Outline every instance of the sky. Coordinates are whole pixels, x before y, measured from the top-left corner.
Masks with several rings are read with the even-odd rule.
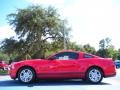
[[[52,6],[56,8],[57,8],[58,12],[61,16],[61,19],[67,19],[69,24],[69,25],[72,29],[71,34],[70,32],[71,37],[70,39],[78,44],[84,45],[89,43],[89,44],[97,49],[99,48],[99,41],[107,37],[111,38],[112,42],[111,42],[115,47],[116,49],[120,48],[120,0],[1,0],[0,5],[0,40],[1,42],[4,38],[8,38],[12,36],[15,36],[15,32],[14,31],[11,27],[6,19],[8,14],[16,12],[17,9],[20,8],[25,8],[30,5],[41,5],[46,7],[47,6]]]

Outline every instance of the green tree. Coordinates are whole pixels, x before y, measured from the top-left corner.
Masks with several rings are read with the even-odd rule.
[[[8,63],[10,58],[9,57],[6,53],[5,55],[1,50],[0,55],[0,60],[6,61]]]
[[[58,42],[63,42],[63,27],[65,31],[65,34],[68,36],[70,30],[66,25],[68,24],[62,20],[60,19],[59,14],[58,14],[56,9],[52,7],[42,8],[44,7],[38,6],[31,6],[25,9],[18,9],[16,13],[9,14],[8,16],[8,20],[10,25],[14,27],[13,28],[18,37],[17,42],[13,43],[12,50],[14,46],[14,50],[17,51],[17,52],[19,56],[17,57],[20,57],[24,59],[26,58],[26,56],[32,57],[36,57],[36,55],[40,58],[45,56],[45,52],[47,48],[47,43],[48,41],[53,42],[60,41]],[[8,40],[8,41],[5,40],[3,45],[4,49],[5,51],[5,49],[11,51],[7,48],[6,48],[8,44],[8,47],[9,45],[9,43],[8,43],[9,39]],[[13,41],[10,42],[14,42],[14,40],[15,39],[12,39]],[[63,21],[64,22],[64,26],[63,23]],[[6,42],[7,44],[6,46]],[[41,55],[38,55],[39,54]]]
[[[117,59],[120,60],[120,49],[118,49],[117,52]]]
[[[113,45],[111,43],[111,39],[110,38],[106,38],[101,40],[100,39],[99,46],[100,47],[98,51],[97,50],[97,55],[102,56],[100,57],[110,58],[117,59],[118,52],[116,51],[118,50],[115,50]]]
[[[13,39],[13,37],[12,37],[8,39],[7,38],[1,43],[1,47],[0,48],[1,48],[1,52],[3,52],[3,54],[7,54],[9,57],[9,59],[14,59],[17,55],[17,51],[15,50],[19,47],[17,46],[16,46],[18,42],[17,40]]]
[[[83,46],[85,52],[93,54],[97,53],[96,52],[96,51],[94,47],[90,46],[90,44],[87,44]]]
[[[99,49],[96,54],[102,57],[109,57],[109,53],[108,50],[109,46],[112,46],[110,45],[111,39],[107,37],[107,38],[100,40],[99,45]]]
[[[111,40],[111,39],[107,37],[107,38],[100,40],[99,44],[99,48],[102,49],[104,49],[109,48]]]
[[[84,51],[83,48],[83,46],[81,45],[77,45],[76,42],[69,42],[67,43],[68,49],[78,51]]]

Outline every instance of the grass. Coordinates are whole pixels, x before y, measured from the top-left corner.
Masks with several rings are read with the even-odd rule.
[[[8,71],[6,70],[0,70],[0,75],[7,75],[8,73]]]

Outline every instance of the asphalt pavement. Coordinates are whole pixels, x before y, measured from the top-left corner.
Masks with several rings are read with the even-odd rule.
[[[40,80],[34,83],[30,84],[23,84],[19,82],[17,81],[19,80],[12,80],[8,75],[4,76],[0,76],[0,90],[120,90],[120,69],[117,69],[117,75],[115,77],[105,78],[103,80],[100,84],[92,85],[94,84],[88,84],[79,79],[65,80]]]

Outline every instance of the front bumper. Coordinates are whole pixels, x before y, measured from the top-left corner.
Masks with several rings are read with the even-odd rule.
[[[9,74],[12,79],[16,79],[16,74],[14,70],[9,70]]]
[[[12,79],[16,79],[17,78],[16,73],[17,73],[15,68],[14,70],[11,66],[10,64],[8,67],[8,72],[10,76]]]

